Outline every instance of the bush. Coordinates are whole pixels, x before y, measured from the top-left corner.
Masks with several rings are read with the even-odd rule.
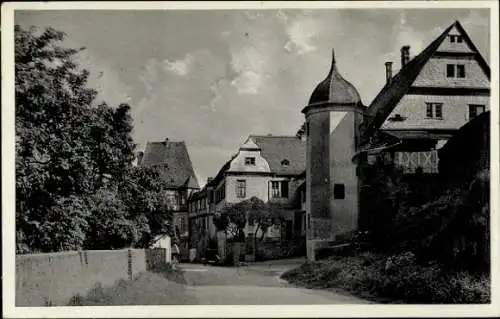
[[[454,186],[448,186],[436,176],[419,175],[413,176],[403,176],[399,171],[388,169],[382,162],[362,168],[363,185],[360,204],[360,225],[363,231],[368,231],[366,239],[361,239],[360,233],[353,237],[351,242],[367,241],[381,253],[396,254],[411,250],[419,260],[435,260],[455,271],[488,272],[490,267],[489,226],[490,209],[489,204],[489,168],[478,172],[473,177]]]
[[[485,275],[475,275],[467,272],[451,273],[447,272],[437,263],[426,265],[419,264],[414,253],[408,252],[388,257],[385,255],[366,252],[357,256],[349,257],[338,257],[316,262],[307,262],[298,267],[283,274],[282,278],[292,283],[310,288],[340,288],[365,298],[381,302],[397,302],[430,304],[443,303],[490,303],[490,278]]]

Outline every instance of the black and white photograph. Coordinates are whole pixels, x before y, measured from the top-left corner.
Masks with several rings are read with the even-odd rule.
[[[453,316],[500,315],[498,287],[498,140],[498,5],[497,1],[289,2],[257,1],[243,2],[46,2],[2,4],[2,180],[3,310],[7,317],[109,317],[125,315],[187,317],[360,316]]]

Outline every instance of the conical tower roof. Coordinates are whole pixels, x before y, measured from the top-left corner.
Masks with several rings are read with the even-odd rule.
[[[355,87],[341,76],[337,69],[336,64],[334,51],[332,48],[332,64],[328,76],[321,82],[317,85],[310,98],[309,102],[309,106],[316,104],[323,104],[346,105],[360,104],[361,100],[358,92]]]

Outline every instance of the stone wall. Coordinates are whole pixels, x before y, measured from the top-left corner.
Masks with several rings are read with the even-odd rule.
[[[146,270],[146,250],[134,249],[126,249],[122,250],[76,251],[53,253],[20,255],[16,256],[16,292],[15,303],[17,307],[30,306],[66,306],[71,297],[77,294],[84,295],[99,282],[103,286],[112,286],[118,279],[131,279],[136,275]]]

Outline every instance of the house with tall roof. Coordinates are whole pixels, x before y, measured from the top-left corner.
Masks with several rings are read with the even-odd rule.
[[[363,104],[355,87],[340,74],[333,54],[331,68],[326,78],[316,86],[306,107],[302,110],[306,119],[306,185],[307,257],[314,260],[319,249],[336,245],[343,236],[358,229],[360,209],[360,188],[363,182],[363,176],[359,176],[359,165],[381,158],[388,163],[408,174],[420,173],[434,175],[439,173],[439,151],[456,132],[472,119],[490,109],[490,68],[459,22],[455,22],[447,28],[419,54],[412,58],[409,45],[401,47],[401,70],[393,77],[392,62],[385,63],[386,83],[368,107]]]
[[[300,204],[305,201],[304,192],[304,174],[306,162],[305,153],[305,141],[295,136],[250,135],[240,146],[236,154],[223,165],[215,177],[209,179],[206,186],[199,192],[193,194],[190,199],[190,219],[192,227],[191,238],[199,238],[192,241],[200,243],[200,234],[204,233],[208,236],[215,236],[215,229],[213,225],[213,216],[227,205],[233,204],[256,197],[265,202],[277,204],[283,209],[284,224],[279,227],[269,229],[264,236],[268,238],[290,240],[295,236],[305,236],[305,213]],[[253,227],[248,225],[245,229],[246,236],[253,235]]]
[[[361,133],[361,149],[367,150],[366,155],[376,155],[382,150],[389,155],[389,160],[409,174],[414,173],[417,168],[426,173],[438,173],[438,150],[464,125],[478,115],[490,109],[490,68],[462,26],[459,21],[455,21],[421,52],[413,58],[410,57],[410,46],[401,47],[401,68],[396,75],[392,77],[392,62],[386,62],[386,84],[365,111]],[[374,152],[370,149],[379,150]]]
[[[189,231],[188,224],[188,199],[191,194],[200,189],[195,173],[186,145],[185,141],[172,141],[167,138],[163,141],[148,141],[143,152],[139,152],[137,159],[137,166],[155,166],[160,168],[161,174],[161,178],[167,183],[168,189],[165,195],[167,200],[167,210],[173,214],[173,223],[180,235],[182,243],[180,248],[182,253],[187,254],[188,245],[187,243]]]

